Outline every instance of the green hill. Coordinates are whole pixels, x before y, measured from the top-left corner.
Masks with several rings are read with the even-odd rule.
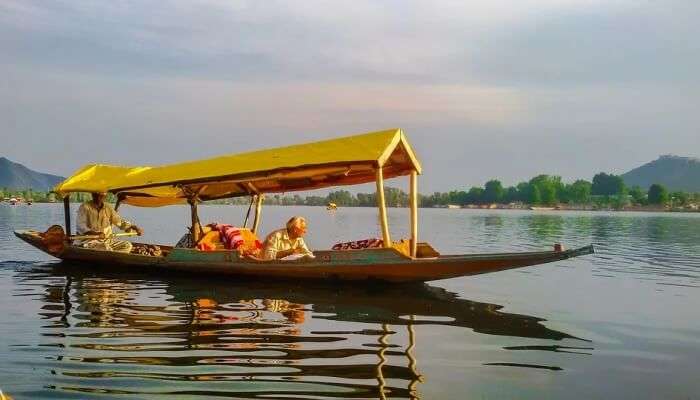
[[[651,184],[658,183],[673,191],[700,192],[700,159],[689,157],[682,157],[670,155],[663,155],[657,159],[621,175],[626,185],[630,187],[637,185],[644,189],[648,189]]]
[[[29,169],[21,164],[13,162],[4,157],[0,157],[0,188],[5,188],[19,190],[31,189],[37,191],[48,191],[58,183],[65,179],[64,177],[37,172]]]

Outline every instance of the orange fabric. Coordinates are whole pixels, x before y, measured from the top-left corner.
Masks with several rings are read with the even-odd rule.
[[[262,244],[255,234],[247,228],[236,227],[226,224],[218,224],[214,223],[206,226],[214,230],[210,233],[217,233],[221,242],[221,245],[228,249],[238,250],[241,255],[245,255],[249,254],[258,256],[262,248]]]
[[[237,248],[241,254],[248,254],[257,255],[262,248],[262,244],[255,234],[247,228],[241,228],[240,233],[242,240]]]
[[[220,236],[218,231],[211,231],[206,233],[198,243],[196,247],[198,250],[205,251],[210,251],[218,249],[223,248],[223,245],[220,240]]]

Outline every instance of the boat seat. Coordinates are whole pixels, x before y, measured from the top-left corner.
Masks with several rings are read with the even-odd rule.
[[[418,242],[417,247],[416,258],[430,258],[439,257],[440,253],[434,249],[431,245],[426,242]]]
[[[393,248],[400,252],[401,254],[405,256],[410,257],[410,240],[404,239],[399,239],[401,240],[392,242],[392,248]]]
[[[425,242],[419,242],[417,245],[416,254],[416,258],[432,258],[439,257],[440,253],[435,250],[431,245]],[[398,251],[402,254],[410,257],[410,243],[411,243],[409,239],[402,239],[392,243],[392,247]]]

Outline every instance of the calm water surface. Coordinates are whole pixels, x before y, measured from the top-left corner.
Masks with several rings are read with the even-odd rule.
[[[62,205],[0,206],[0,389],[17,399],[74,398],[211,398],[320,399],[324,398],[521,399],[700,399],[700,214],[602,213],[451,210],[420,210],[420,235],[444,254],[544,249],[559,241],[570,247],[594,243],[598,254],[561,262],[473,277],[431,282],[425,285],[383,287],[335,286],[303,282],[256,282],[181,276],[127,275],[62,264],[14,238],[12,229],[41,229],[63,220]],[[266,207],[261,231],[275,229],[295,213],[309,217],[309,245],[325,249],[338,241],[378,236],[375,209],[343,208],[334,213],[311,207]],[[148,210],[124,207],[122,214],[147,229],[144,240],[172,244],[186,230],[188,209],[176,207]],[[240,223],[245,209],[234,206],[202,206],[202,220]],[[391,209],[390,223],[394,237],[407,236],[408,210]]]

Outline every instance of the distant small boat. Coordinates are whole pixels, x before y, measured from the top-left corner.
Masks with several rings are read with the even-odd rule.
[[[530,206],[529,208],[530,210],[539,211],[548,211],[555,210],[555,207],[540,207]]]
[[[18,199],[14,198],[10,198],[9,201],[11,205],[15,205],[19,202]]]
[[[331,210],[335,210],[337,209],[337,205],[335,203],[331,202],[329,202],[326,207],[326,209],[330,211]]]

